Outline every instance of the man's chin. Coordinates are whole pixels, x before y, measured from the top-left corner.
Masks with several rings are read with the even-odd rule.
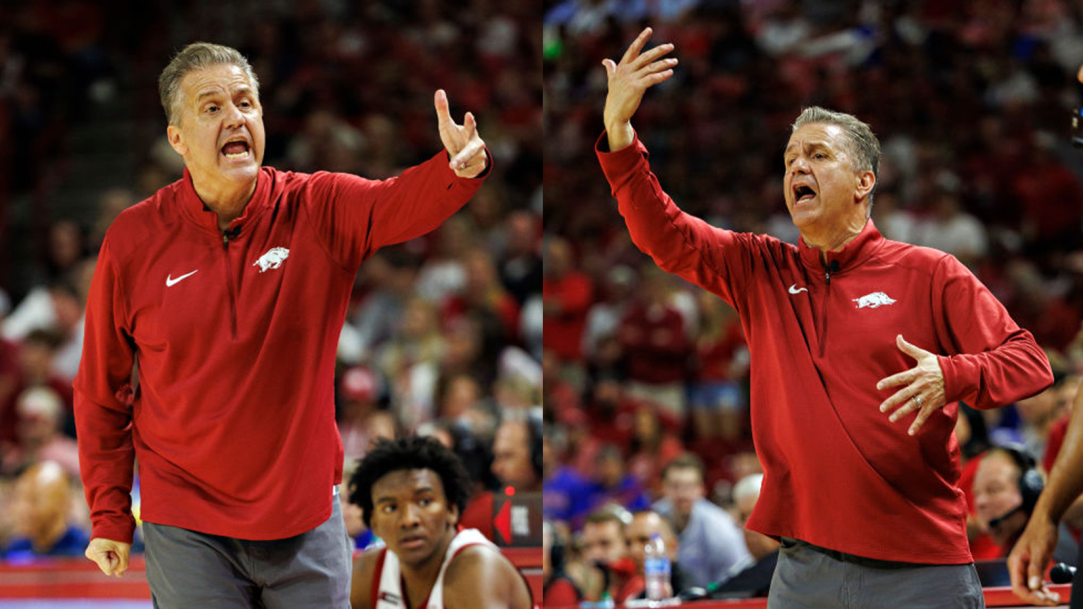
[[[258,175],[260,167],[259,163],[253,160],[243,164],[220,163],[218,168],[221,177],[233,181],[246,183],[255,179]]]

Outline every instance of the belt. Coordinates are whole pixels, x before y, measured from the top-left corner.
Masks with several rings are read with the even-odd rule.
[[[780,540],[783,548],[788,548],[799,546],[815,551],[838,561],[875,569],[905,569],[934,566],[930,564],[883,560],[864,557],[825,548],[797,539],[785,537],[781,537]]]

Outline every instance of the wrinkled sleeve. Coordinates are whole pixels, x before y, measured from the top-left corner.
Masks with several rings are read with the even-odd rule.
[[[474,178],[460,178],[449,168],[447,152],[442,151],[429,160],[406,170],[398,176],[384,180],[370,180],[350,174],[322,172],[313,174],[308,195],[304,200],[304,205],[319,239],[333,260],[353,273],[361,263],[381,247],[404,242],[426,234],[438,227],[472,198],[492,169],[492,159],[489,155],[485,172]]]
[[[131,378],[135,352],[126,325],[124,294],[115,260],[107,238],[101,249],[96,265],[87,302],[83,351],[78,374],[74,382],[74,411],[78,437],[80,471],[92,523],[92,537],[130,543],[136,526],[132,516],[130,495],[133,479],[134,453],[131,431],[132,413]]]
[[[996,408],[1033,395],[1049,387],[1054,381],[1048,359],[1029,331],[1021,328],[1013,321],[1004,307],[968,269],[952,256],[943,256],[934,273],[934,318],[937,324],[937,334],[944,354],[938,357],[944,374],[946,398],[949,403],[959,399],[978,409]]]
[[[661,269],[673,273],[718,295],[732,305],[741,308],[735,300],[753,267],[751,248],[755,236],[713,227],[703,220],[682,211],[664,191],[649,166],[649,153],[637,136],[632,144],[616,152],[605,152],[606,138],[604,132],[596,144],[596,152],[631,237],[637,247],[652,258]]]

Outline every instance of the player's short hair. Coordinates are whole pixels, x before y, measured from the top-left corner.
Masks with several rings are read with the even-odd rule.
[[[383,476],[394,471],[430,469],[440,477],[447,503],[457,506],[460,516],[464,510],[471,490],[471,483],[462,463],[457,455],[433,437],[406,436],[393,440],[379,439],[360,461],[349,481],[349,501],[361,507],[365,526],[371,526],[371,517],[374,507],[371,488]]]
[[[236,49],[226,46],[204,42],[196,42],[188,45],[175,55],[159,76],[159,94],[169,125],[176,125],[179,121],[181,112],[180,85],[184,77],[191,72],[217,65],[234,65],[242,69],[250,81],[255,99],[259,99],[259,84],[258,79],[247,59]]]

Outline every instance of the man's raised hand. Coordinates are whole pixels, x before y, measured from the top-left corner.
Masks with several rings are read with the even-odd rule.
[[[436,91],[434,101],[438,120],[440,137],[451,158],[449,164],[452,170],[460,177],[472,178],[477,176],[485,170],[487,163],[485,144],[478,134],[476,120],[471,112],[466,112],[463,125],[455,124],[450,115],[448,99],[443,89]]]
[[[645,91],[649,88],[672,77],[674,67],[679,61],[674,58],[661,59],[675,47],[669,43],[660,45],[644,53],[640,52],[652,34],[652,29],[648,27],[641,32],[625,52],[619,63],[609,59],[602,60],[608,75],[608,92],[604,113],[604,122],[608,137],[610,151],[616,151],[631,144],[634,136],[630,121],[640,104]]]

